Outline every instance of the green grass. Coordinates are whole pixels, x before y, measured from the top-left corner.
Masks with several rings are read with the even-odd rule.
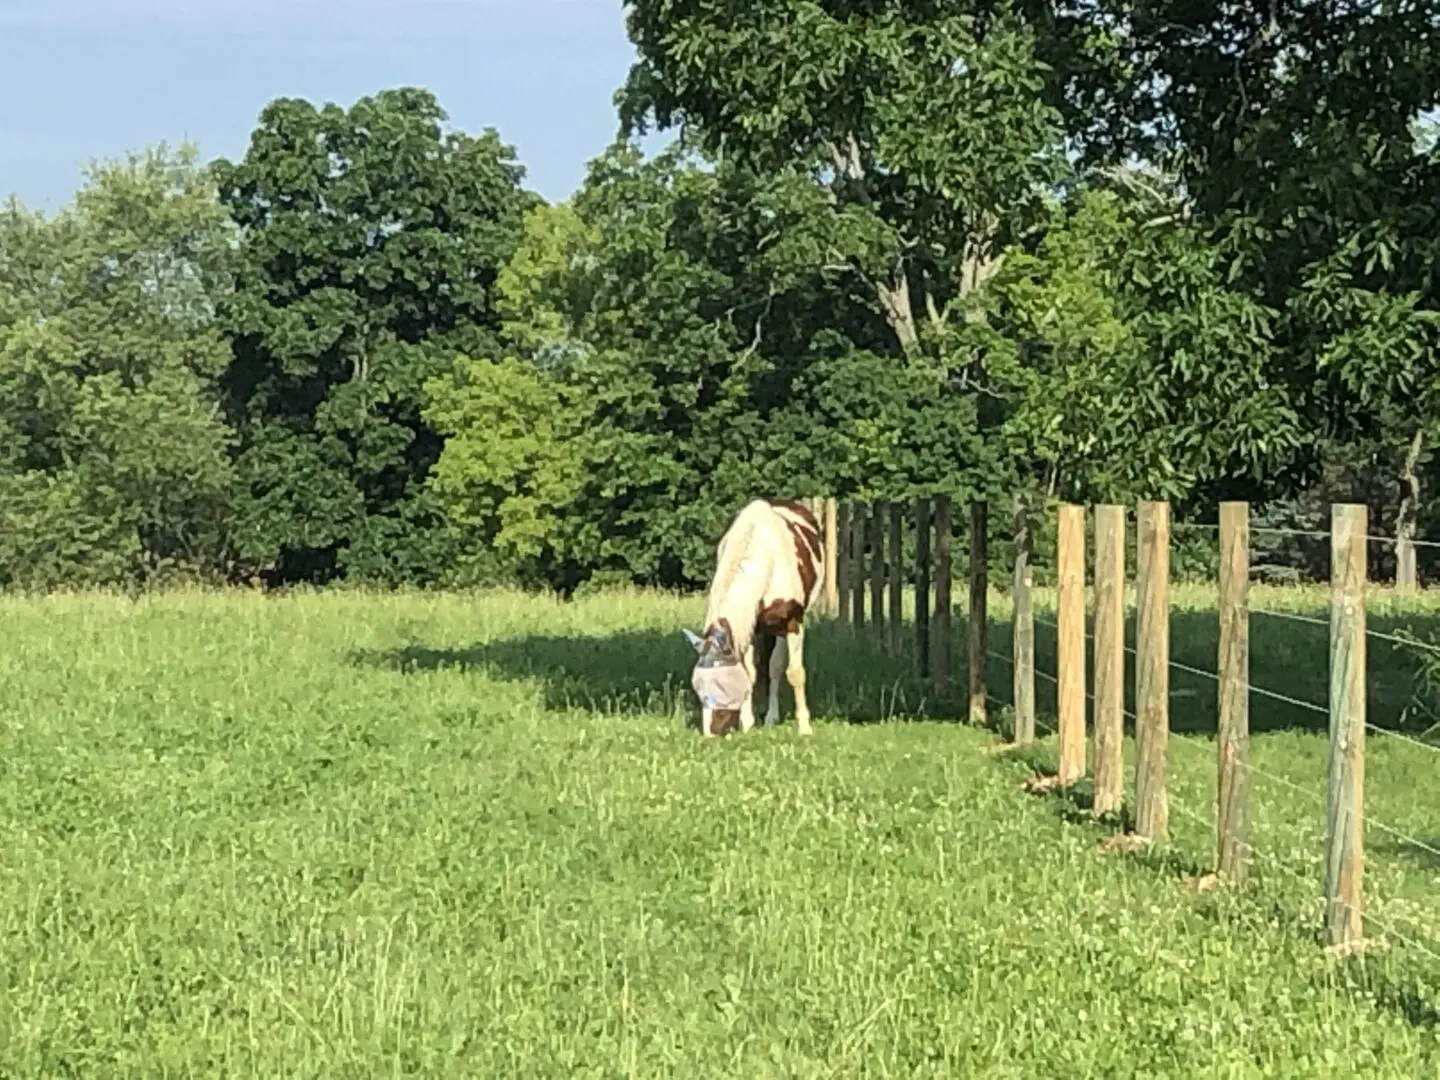
[[[1070,798],[1025,796],[1020,781],[1048,755],[985,754],[995,736],[951,723],[901,662],[832,624],[816,627],[808,646],[816,736],[797,740],[787,692],[783,728],[704,742],[687,725],[688,650],[678,630],[699,617],[700,600],[613,594],[566,606],[517,596],[193,595],[128,600],[98,596],[0,600],[0,972],[0,1076],[750,1077],[1417,1076],[1437,1058],[1433,988],[1440,964],[1414,946],[1338,961],[1318,946],[1325,718],[1255,701],[1255,763],[1314,796],[1255,780],[1254,842],[1264,855],[1245,890],[1189,891],[1186,876],[1209,867],[1213,790],[1213,687],[1175,677],[1174,726],[1172,785],[1173,844],[1144,856],[1101,854],[1106,835]],[[1375,737],[1367,764],[1371,815],[1422,838],[1440,832],[1433,751]],[[1369,905],[1440,952],[1436,867],[1370,831]],[[1324,704],[1325,630],[1254,619],[1253,681]],[[1174,659],[1214,668],[1214,617],[1203,594],[1176,590]],[[1373,647],[1377,723],[1397,719],[1411,693],[1406,658]],[[1324,595],[1256,589],[1256,601],[1323,613]],[[1440,608],[1429,598],[1373,617],[1423,626]],[[1053,637],[1040,630],[1039,666],[1053,671]],[[1007,697],[1009,672],[996,661],[991,692]],[[1009,649],[1003,622],[995,623],[991,646]]]

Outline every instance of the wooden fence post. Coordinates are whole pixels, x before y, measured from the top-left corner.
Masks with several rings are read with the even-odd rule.
[[[1220,550],[1218,671],[1219,681],[1217,737],[1218,769],[1217,834],[1217,871],[1237,884],[1245,878],[1249,860],[1247,817],[1249,740],[1249,620],[1248,597],[1249,575],[1249,503],[1229,500],[1220,504],[1219,536]]]
[[[889,621],[888,626],[891,655],[900,656],[903,651],[903,596],[904,572],[902,537],[903,507],[892,503],[889,509],[889,562],[890,566],[889,591]]]
[[[1366,710],[1366,596],[1368,510],[1364,504],[1336,504],[1332,506],[1332,567],[1329,716],[1330,747],[1327,808],[1326,894],[1326,938],[1330,947],[1346,947],[1363,939],[1363,896],[1364,758]]]
[[[933,679],[936,698],[941,700],[948,699],[950,691],[950,664],[952,649],[952,546],[953,526],[952,503],[949,495],[936,496],[934,503],[935,600],[932,623]]]
[[[848,614],[850,590],[853,586],[853,574],[851,553],[852,535],[850,520],[850,504],[842,500],[837,506],[836,579],[836,603],[833,616],[844,622]]]
[[[1035,735],[1035,696],[1034,629],[1030,557],[1033,544],[1032,521],[1028,501],[1022,496],[1017,496],[1015,515],[1015,559],[1012,582],[1012,631],[1011,652],[1013,664],[1012,690],[1015,716],[1014,742],[1021,747],[1033,743]]]
[[[969,723],[983,726],[987,720],[987,685],[986,680],[988,635],[988,504],[980,499],[970,504],[969,605],[967,618]]]
[[[1058,625],[1057,673],[1059,765],[1056,775],[1061,786],[1072,784],[1084,775],[1086,751],[1085,584],[1085,507],[1066,503],[1059,508],[1057,621]]]
[[[1424,427],[1415,431],[1406,454],[1402,471],[1403,483],[1401,500],[1396,519],[1396,558],[1395,585],[1398,592],[1410,592],[1418,589],[1419,583],[1415,535],[1421,496],[1419,461],[1424,445]]]
[[[1093,657],[1095,690],[1093,723],[1094,785],[1093,812],[1097,815],[1117,814],[1123,806],[1124,784],[1125,560],[1125,506],[1112,504],[1095,507],[1094,570],[1095,575]]]
[[[833,497],[828,497],[823,500],[824,567],[823,606],[826,617],[835,618],[839,612],[838,573],[838,547],[839,529],[837,500]]]
[[[918,673],[922,678],[930,674],[930,631],[929,624],[931,507],[930,500],[922,497],[917,499],[915,505],[916,531],[915,568],[915,648]]]
[[[887,511],[885,502],[876,499],[872,506],[870,524],[871,557],[870,578],[870,616],[877,647],[883,649],[885,644],[885,578],[887,567],[885,548],[885,538]]]
[[[851,588],[851,599],[852,605],[851,616],[853,629],[858,632],[863,630],[865,621],[866,563],[866,508],[864,503],[857,501],[852,505],[851,514],[852,573]]]
[[[1395,584],[1398,592],[1414,592],[1418,587],[1418,575],[1417,552],[1413,536],[1403,535],[1396,540],[1396,571]]]
[[[1139,503],[1137,530],[1137,619],[1135,689],[1137,719],[1136,730],[1137,753],[1135,834],[1151,841],[1165,836],[1168,828],[1168,806],[1166,776],[1169,723],[1170,612],[1168,591],[1169,575],[1170,519],[1168,502],[1148,501]]]

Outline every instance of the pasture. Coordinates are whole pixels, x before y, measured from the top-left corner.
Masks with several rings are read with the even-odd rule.
[[[1172,674],[1174,730],[1170,751],[1172,844],[1144,855],[1101,853],[1107,830],[1084,813],[1083,795],[1035,797],[1020,790],[1035,760],[987,752],[996,736],[938,718],[911,666],[830,623],[813,629],[806,649],[816,735],[797,740],[787,689],[781,728],[707,742],[686,726],[689,649],[678,630],[697,625],[704,600],[616,592],[565,605],[518,595],[193,594],[0,600],[0,970],[0,1076],[1101,1077],[1417,1076],[1436,1061],[1436,961],[1414,946],[1337,960],[1318,947],[1325,719],[1266,700],[1252,703],[1254,765],[1296,786],[1253,781],[1254,880],[1240,893],[1187,886],[1212,858],[1213,684]],[[1434,751],[1375,736],[1366,765],[1370,816],[1416,837],[1440,834]],[[1440,952],[1440,867],[1370,831],[1368,909]],[[1252,682],[1324,704],[1325,630],[1255,616]],[[1175,588],[1173,659],[1214,669],[1214,618],[1204,592]],[[1404,656],[1372,644],[1375,723],[1396,722],[1413,692]],[[1440,610],[1431,599],[1377,603],[1370,625],[1422,624]],[[1256,588],[1253,605],[1323,612],[1324,593]],[[1039,629],[1036,664],[1053,672],[1053,633]],[[995,602],[992,648],[1007,650],[1006,610]],[[990,669],[992,694],[1007,699],[1009,672],[998,660]],[[1040,682],[1040,719],[1053,722],[1053,687]]]

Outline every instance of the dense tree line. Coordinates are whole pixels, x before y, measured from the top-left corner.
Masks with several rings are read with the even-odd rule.
[[[1432,118],[1440,85],[1437,20],[1416,9],[1284,1],[1261,8],[1090,0],[1079,3],[636,0],[626,17],[640,57],[617,97],[621,133],[570,201],[553,206],[526,190],[522,166],[496,133],[460,134],[425,90],[388,90],[344,108],[282,98],[265,107],[242,160],[208,162],[162,147],[95,169],[69,209],[47,218],[11,202],[0,218],[0,583],[23,587],[128,583],[174,578],[447,585],[512,581],[563,588],[612,579],[676,586],[704,581],[722,524],[752,494],[989,498],[1005,512],[1054,500],[1172,499],[1180,516],[1204,519],[1222,497],[1251,498],[1274,521],[1313,523],[1328,498],[1365,499],[1387,532],[1432,530],[1440,372],[1440,154]],[[668,151],[646,159],[634,143],[652,125],[677,134]]]

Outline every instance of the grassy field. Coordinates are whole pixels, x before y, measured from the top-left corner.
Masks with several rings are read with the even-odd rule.
[[[616,594],[566,606],[522,597],[175,594],[152,598],[65,597],[0,600],[0,971],[0,1076],[932,1077],[1415,1077],[1435,1070],[1437,961],[1415,945],[1338,961],[1317,946],[1325,747],[1322,714],[1255,699],[1256,765],[1253,841],[1263,856],[1244,892],[1190,890],[1186,879],[1210,865],[1213,770],[1213,684],[1176,674],[1172,754],[1173,843],[1147,855],[1105,854],[1077,796],[1028,797],[1020,783],[1051,751],[992,755],[993,734],[952,724],[898,662],[832,624],[815,629],[808,648],[816,737],[798,741],[788,706],[783,728],[704,743],[685,723],[689,653],[678,628],[697,619],[700,601]],[[1371,910],[1440,953],[1439,866],[1371,829],[1367,889]],[[1372,817],[1422,839],[1440,833],[1433,750],[1374,737],[1367,766]],[[1255,616],[1253,682],[1324,706],[1325,628]],[[1173,658],[1213,669],[1215,621],[1204,594],[1176,591]],[[1406,657],[1372,646],[1376,723],[1398,723],[1413,691]],[[1404,609],[1377,599],[1373,627],[1424,626],[1440,608],[1429,598]],[[1324,594],[1256,589],[1254,604],[1323,615]],[[1039,666],[1053,672],[1053,636],[1040,629]],[[995,661],[992,693],[1008,698],[1009,669]],[[1009,649],[1002,620],[991,644]]]

